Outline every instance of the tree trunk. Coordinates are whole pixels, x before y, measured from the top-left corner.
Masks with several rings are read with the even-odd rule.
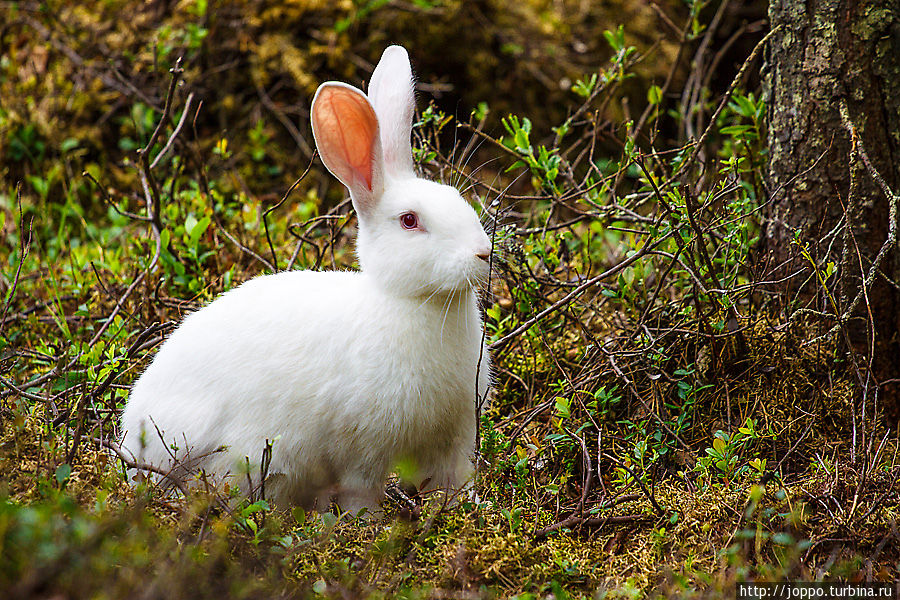
[[[781,264],[780,274],[806,269],[788,285],[789,296],[833,317],[822,321],[830,328],[839,322],[832,316],[849,313],[870,271],[874,272],[840,336],[853,346],[862,376],[872,375],[882,405],[893,422],[900,416],[900,290],[900,253],[895,243],[882,250],[889,237],[891,216],[890,192],[900,192],[900,3],[896,0],[773,0],[769,9],[771,28],[778,28],[770,41],[766,80],[769,104],[768,140],[770,152],[768,169],[769,205],[764,244],[772,264]],[[824,286],[801,251],[805,247],[823,276],[832,262],[834,271]],[[853,145],[848,124],[855,126],[860,143]],[[880,173],[889,192],[877,183],[873,171]],[[880,250],[882,254],[877,272],[871,268]],[[849,121],[842,119],[841,106],[845,106]],[[863,153],[871,160],[866,166]]]

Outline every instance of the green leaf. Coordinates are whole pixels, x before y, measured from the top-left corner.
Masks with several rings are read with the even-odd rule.
[[[398,460],[394,467],[395,471],[400,479],[404,481],[412,481],[416,479],[421,471],[418,461],[413,457],[408,456]]]
[[[793,544],[795,540],[791,534],[784,532],[780,532],[773,535],[772,538],[773,543],[784,546],[788,546]]]
[[[516,145],[516,149],[523,152],[531,152],[531,150],[528,133],[523,129],[518,129],[515,133],[514,137],[514,141]]]
[[[740,135],[745,133],[753,129],[753,126],[747,125],[732,125],[720,128],[720,133],[727,135]]]
[[[303,508],[298,506],[299,507],[294,507],[291,511],[292,516],[298,525],[303,525],[306,520],[306,513]]]
[[[509,134],[514,134],[519,127],[518,117],[514,115],[510,115],[506,118],[502,118],[501,121],[504,127]]]
[[[210,216],[206,216],[196,222],[190,230],[190,238],[191,246],[195,247],[199,241],[199,239],[207,229],[211,222]]]
[[[567,398],[563,397],[557,397],[555,400],[555,405],[557,414],[562,418],[566,418],[570,417],[570,408],[571,400]]]
[[[598,73],[593,73],[587,81],[581,80],[577,80],[571,89],[575,93],[580,96],[585,98],[589,97],[595,88],[598,80]]]
[[[55,475],[56,481],[61,485],[68,479],[72,471],[71,465],[63,463],[56,470]]]
[[[45,199],[48,194],[49,190],[49,182],[41,176],[35,175],[27,175],[26,179],[40,196]]]
[[[189,236],[198,222],[197,218],[192,214],[188,214],[185,219],[184,224],[184,228],[185,232],[187,232]]]
[[[750,97],[739,95],[734,98],[740,108],[739,112],[742,116],[750,118],[754,116],[756,109],[752,101],[752,96]]]
[[[724,454],[726,446],[725,442],[723,439],[716,437],[713,442],[713,447],[719,454]]]
[[[611,30],[607,30],[602,33],[604,37],[613,50],[618,51],[621,49],[621,45],[618,40],[617,36]],[[620,33],[622,30],[622,25],[619,28]]]
[[[346,18],[338,20],[335,24],[334,27],[335,32],[340,34],[346,31],[353,22],[353,18]]]
[[[647,96],[649,103],[655,105],[660,103],[662,99],[662,91],[660,87],[652,84],[648,91]]]
[[[480,121],[484,120],[490,111],[489,106],[487,102],[482,101],[478,103],[477,107],[473,110],[472,114],[476,121]]]
[[[525,49],[522,45],[514,43],[503,43],[500,48],[501,53],[513,56],[518,56],[524,53]]]

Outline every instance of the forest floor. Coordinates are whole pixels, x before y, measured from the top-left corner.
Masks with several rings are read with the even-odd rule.
[[[118,0],[89,9],[67,2],[9,7],[10,22],[0,29],[0,335],[0,595],[4,598],[196,598],[395,597],[426,598],[733,597],[738,581],[900,581],[900,442],[869,373],[870,356],[846,348],[847,323],[822,318],[835,294],[834,265],[815,260],[808,240],[794,240],[806,292],[789,294],[791,276],[759,251],[769,194],[765,186],[765,104],[756,90],[762,25],[676,2],[647,8],[623,2],[618,14],[550,14],[526,1],[507,19],[503,3],[470,9],[455,1],[268,8],[259,3],[186,2],[162,11]],[[128,480],[118,447],[118,419],[131,385],[181,318],[255,275],[285,269],[353,269],[355,217],[340,188],[312,155],[307,110],[318,81],[364,81],[386,38],[407,43],[421,83],[414,147],[423,174],[459,186],[488,223],[495,246],[492,280],[481,298],[496,375],[493,400],[481,417],[474,495],[453,506],[426,494],[409,498],[392,485],[383,518],[361,520],[335,512],[278,511],[260,496],[238,501],[232,491],[212,486],[185,496]],[[658,39],[632,30],[654,22],[667,32]],[[624,16],[633,20],[627,29],[598,25]],[[530,93],[535,80],[568,83]],[[558,40],[576,35],[586,40],[584,49]],[[560,52],[550,64],[537,50],[550,47]],[[501,50],[477,52],[500,38]]]

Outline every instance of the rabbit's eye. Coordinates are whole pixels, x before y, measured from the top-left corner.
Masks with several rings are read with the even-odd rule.
[[[400,218],[401,225],[406,229],[416,229],[418,226],[418,218],[416,214],[412,212],[408,212],[401,215]]]

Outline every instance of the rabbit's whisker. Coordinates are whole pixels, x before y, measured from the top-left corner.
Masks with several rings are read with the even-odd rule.
[[[420,303],[414,311],[415,312],[422,308],[426,303],[440,291],[440,287],[436,287],[432,292],[422,303]],[[416,290],[426,289],[429,286],[433,285],[437,282],[439,278],[436,278],[429,283],[425,284]]]
[[[477,130],[472,132],[466,145],[463,150],[460,160],[461,165],[459,169],[462,174],[468,161],[476,152],[480,145],[484,143],[485,138],[479,138]],[[475,145],[476,140],[479,142],[477,146],[473,148]]]
[[[450,294],[447,297],[447,302],[441,312],[444,312],[444,316],[442,319],[440,334],[440,340],[442,346],[443,344],[443,334],[445,323],[451,307],[453,299],[456,293],[456,290],[452,290]]]
[[[467,156],[463,155],[460,160],[465,162],[457,167],[457,171],[460,177],[459,182],[461,183],[464,178],[471,179],[475,173],[467,175],[465,170],[469,162],[475,155],[477,151],[483,144],[485,140],[481,139]],[[495,159],[491,159],[494,160],[499,159],[499,156]],[[471,138],[469,143],[471,146]],[[488,163],[484,163],[482,166]]]
[[[412,290],[411,294],[417,294],[431,286],[435,285],[441,279],[441,275],[434,275],[431,280],[425,282],[420,285]]]
[[[458,135],[459,129],[457,125],[454,129],[453,149],[449,159],[451,187],[457,187],[456,183],[453,180],[453,167],[458,146]],[[458,122],[458,115],[454,114],[454,122]]]
[[[439,340],[441,345],[443,345],[443,333],[444,325],[448,308],[449,308],[450,294],[448,294],[446,298],[445,303],[442,305],[441,312],[444,313],[444,317],[442,318],[440,332]]]
[[[468,307],[465,313],[465,331],[468,335],[469,329],[469,325],[468,316],[469,312]],[[472,283],[469,279],[468,275],[465,277],[470,288],[475,289]],[[477,298],[476,300],[476,310],[477,308]]]
[[[469,185],[461,190],[461,194],[465,194],[478,186],[481,182],[475,179],[475,175],[482,169],[489,164],[498,160],[499,160],[499,157],[495,157],[484,162],[465,177],[470,180]],[[496,174],[491,184],[492,188],[500,174]]]
[[[457,315],[456,319],[457,325],[460,321],[460,311],[462,303],[462,298],[460,298],[460,301],[456,303],[457,309]],[[467,332],[467,327],[466,330]]]

